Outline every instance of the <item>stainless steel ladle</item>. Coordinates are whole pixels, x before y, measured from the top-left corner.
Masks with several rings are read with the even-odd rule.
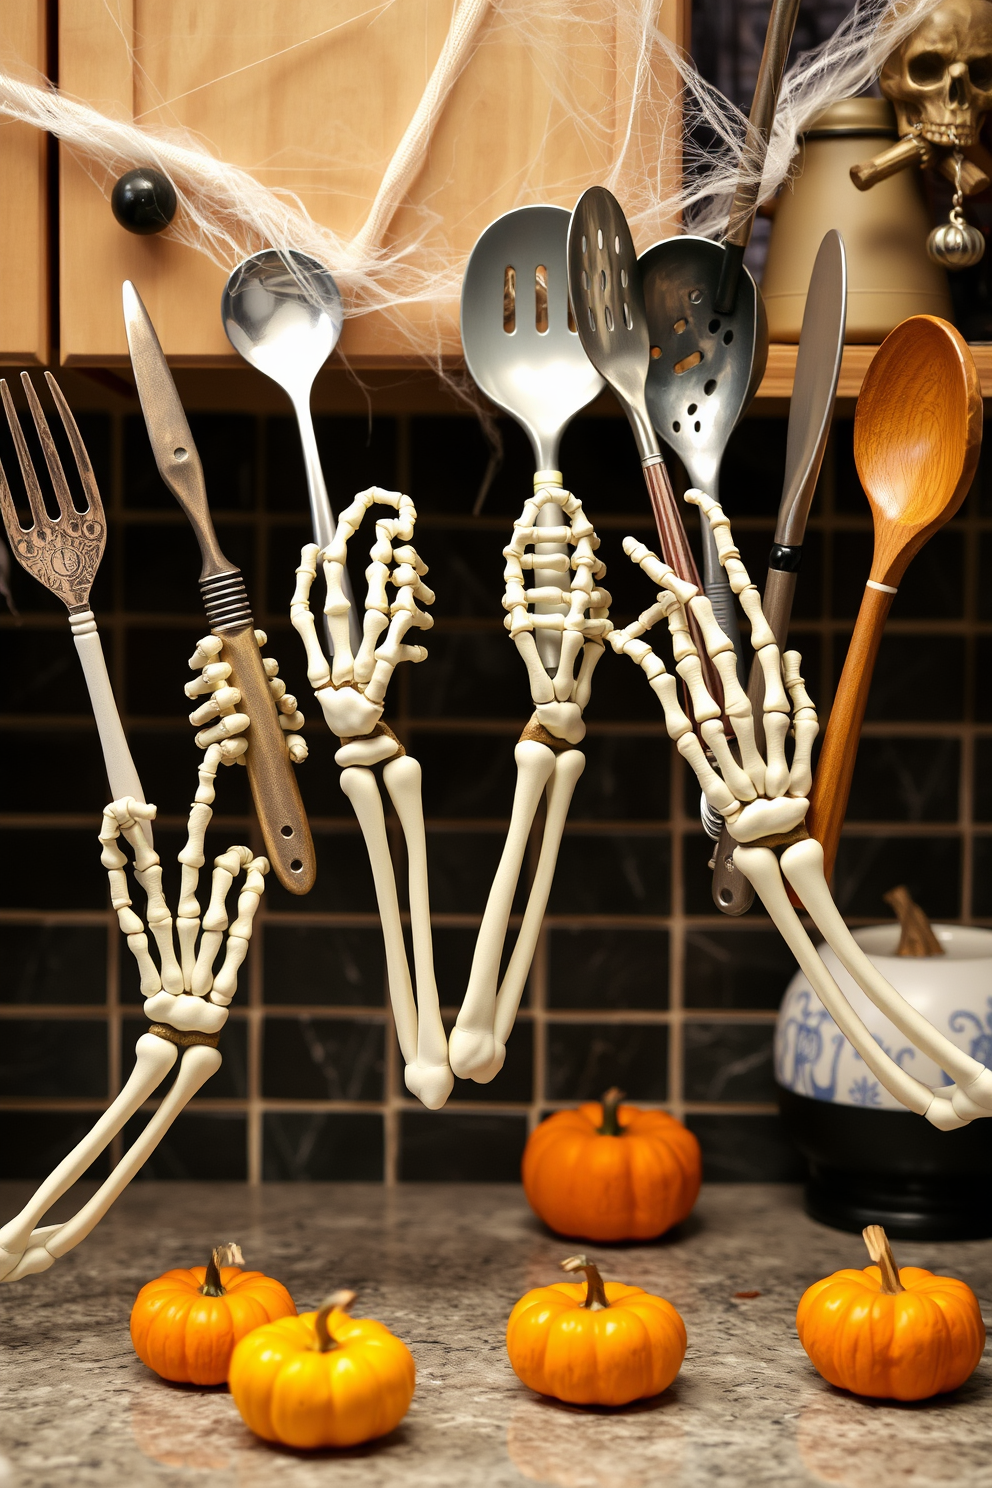
[[[306,473],[314,541],[323,549],[332,541],[336,528],[321,465],[309,404],[314,380],[339,341],[344,317],[341,295],[331,274],[319,262],[295,250],[285,253],[271,249],[254,254],[235,268],[224,287],[221,310],[224,328],[232,345],[244,360],[282,387],[291,399],[297,419]],[[359,647],[363,633],[347,572],[343,576],[343,589],[350,603],[349,625],[353,652]]]

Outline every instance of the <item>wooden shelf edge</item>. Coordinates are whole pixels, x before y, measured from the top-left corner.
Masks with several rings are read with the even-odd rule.
[[[798,347],[794,345],[772,344],[769,349],[766,371],[757,393],[757,399],[789,399],[791,395]],[[873,345],[847,345],[844,350],[842,366],[837,392],[838,398],[858,398],[864,378],[878,347]],[[983,398],[992,398],[992,344],[978,344],[971,347],[980,378]]]

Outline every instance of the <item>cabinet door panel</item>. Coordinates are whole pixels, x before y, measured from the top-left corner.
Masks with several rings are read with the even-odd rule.
[[[47,198],[47,137],[29,125],[0,120],[0,343],[0,363],[27,366],[47,363],[49,352],[49,258]],[[5,62],[15,58],[40,73],[45,71],[46,27],[46,0],[4,0],[0,10],[0,34]]]
[[[297,193],[313,217],[348,238],[361,227],[388,162],[413,114],[440,51],[452,13],[451,0],[397,0],[358,11],[355,0],[252,0],[233,8],[228,0],[114,0],[60,0],[61,80],[66,90],[156,129],[179,125],[193,131],[222,158],[244,167],[268,185]],[[428,162],[393,221],[390,238],[423,234],[413,260],[425,264],[445,251],[460,263],[484,225],[515,203],[529,163],[554,184],[551,199],[570,206],[583,188],[599,178],[624,127],[622,78],[629,75],[613,13],[597,25],[542,21],[542,47],[529,50],[499,20],[486,21],[479,48],[458,81],[436,128]],[[222,365],[235,360],[220,326],[219,300],[226,272],[192,250],[159,238],[134,238],[116,225],[106,200],[78,162],[65,157],[62,176],[62,352],[64,361],[114,364],[127,358],[119,304],[120,280],[132,276],[145,299],[170,358],[188,365]],[[358,365],[387,365],[411,358],[409,331],[426,351],[436,350],[438,322],[445,356],[457,358],[457,285],[445,300],[404,310],[406,335],[379,312],[347,322],[342,349]],[[578,129],[568,109],[551,96],[545,71],[550,56],[593,122],[592,129]],[[666,0],[663,18],[670,35],[680,36],[685,0]]]

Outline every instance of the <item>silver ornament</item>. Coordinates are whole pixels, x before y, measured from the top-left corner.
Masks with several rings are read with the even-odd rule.
[[[983,257],[985,250],[985,241],[981,231],[965,221],[961,207],[951,209],[949,222],[933,229],[927,238],[927,253],[932,261],[950,271],[966,269],[978,263]]]

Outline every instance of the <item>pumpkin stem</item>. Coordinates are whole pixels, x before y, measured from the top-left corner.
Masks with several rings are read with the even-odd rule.
[[[900,957],[916,957],[943,956],[945,952],[934,932],[927,916],[923,910],[912,898],[906,886],[900,884],[883,895],[884,901],[890,905],[898,917],[902,929],[896,954]]]
[[[244,1259],[238,1244],[232,1242],[214,1248],[207,1265],[204,1284],[198,1289],[204,1296],[217,1297],[225,1295],[226,1290],[221,1283],[220,1267],[244,1266]]]
[[[357,1293],[342,1288],[331,1294],[322,1305],[315,1318],[315,1328],[317,1340],[317,1351],[324,1353],[340,1346],[329,1331],[327,1319],[333,1310],[347,1310],[355,1300]]]
[[[587,1284],[587,1294],[582,1306],[591,1310],[602,1310],[609,1307],[603,1280],[597,1266],[586,1259],[585,1255],[577,1255],[560,1262],[561,1270],[572,1273],[580,1271],[584,1272]]]
[[[610,1136],[620,1136],[624,1129],[620,1126],[617,1115],[618,1107],[625,1097],[625,1093],[617,1087],[612,1087],[602,1097],[603,1122],[598,1130],[600,1134]]]
[[[885,1294],[893,1295],[905,1290],[900,1280],[899,1273],[889,1242],[883,1227],[879,1225],[870,1225],[863,1230],[863,1236],[872,1261],[879,1266],[881,1274],[881,1291]]]

